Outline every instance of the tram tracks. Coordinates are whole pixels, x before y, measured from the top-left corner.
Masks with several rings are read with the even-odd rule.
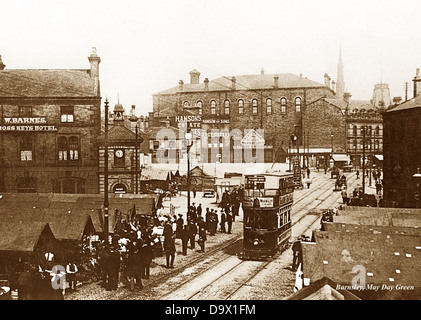
[[[181,267],[159,276],[147,284],[141,292],[130,292],[117,297],[122,300],[129,299],[179,300],[204,300],[208,299],[217,300],[226,300],[232,298],[284,252],[279,252],[271,259],[267,261],[240,260],[235,253],[241,250],[243,236],[242,232],[221,245],[217,245],[208,249],[206,253],[199,255]],[[302,194],[294,204],[301,203],[292,218],[296,218],[292,223],[292,228],[303,221],[310,209],[321,209],[328,208],[338,201],[340,195],[333,197],[334,193],[326,191],[325,187],[330,184],[334,185],[330,179]],[[302,234],[312,228],[319,219],[321,215],[313,215],[314,219],[307,222]],[[315,207],[314,204],[316,198],[319,202]]]

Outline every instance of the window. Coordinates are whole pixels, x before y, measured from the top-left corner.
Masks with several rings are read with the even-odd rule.
[[[74,122],[74,107],[72,106],[62,106],[61,109],[61,122],[64,123],[70,123]]]
[[[239,114],[243,114],[244,112],[244,100],[240,99],[238,102],[238,112]]]
[[[53,179],[52,184],[53,193],[67,193],[71,194],[80,193],[85,193],[85,179],[80,178],[67,177],[63,178]]]
[[[258,101],[257,99],[253,99],[252,102],[252,111],[253,115],[257,115],[258,113]]]
[[[380,130],[379,126],[376,126],[375,130],[375,134],[378,136],[380,134]]]
[[[190,103],[188,101],[184,101],[183,106],[184,107],[186,108],[190,106]]]
[[[198,108],[198,113],[201,114],[202,114],[202,111],[203,105],[202,101],[198,101],[196,104],[196,105]]]
[[[79,160],[79,138],[75,136],[72,136],[68,138],[63,136],[59,136],[61,137],[58,137],[58,160],[61,161],[75,161]]]
[[[301,112],[301,98],[297,97],[296,99],[295,97],[295,108],[296,112]]]
[[[283,97],[282,99],[281,97],[281,113],[286,113],[287,111],[287,99]]]
[[[269,114],[273,113],[272,112],[272,99],[270,98],[269,97],[266,101],[266,112]]]
[[[224,113],[225,115],[229,115],[230,111],[230,104],[229,100],[225,100],[224,103]]]
[[[67,161],[67,148],[68,150],[67,138],[65,137],[59,137],[58,140],[58,153],[59,161]]]
[[[212,100],[210,104],[210,109],[211,115],[215,115],[216,113],[216,101],[214,100]]]
[[[74,136],[71,136],[69,139],[69,160],[74,161],[78,160],[79,158],[79,141],[78,137]]]
[[[19,106],[19,116],[22,117],[31,117],[32,115],[32,106]]]
[[[33,155],[32,143],[32,139],[29,137],[25,137],[21,140],[20,145],[20,153],[21,161],[32,161],[33,159],[32,155]]]
[[[353,127],[353,135],[356,136],[357,136],[357,127],[355,124]]]

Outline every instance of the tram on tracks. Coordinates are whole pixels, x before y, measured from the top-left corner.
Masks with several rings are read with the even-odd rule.
[[[292,173],[287,173],[277,172],[275,173],[269,173],[245,175],[243,205],[244,216],[243,239],[243,251],[241,255],[242,259],[259,259],[272,256],[280,250],[289,246],[289,242],[291,235],[291,212],[293,201],[294,181],[294,177]]]

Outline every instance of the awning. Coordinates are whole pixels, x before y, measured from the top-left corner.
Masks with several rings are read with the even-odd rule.
[[[378,160],[383,161],[383,155],[375,155],[375,156]]]
[[[332,157],[334,161],[339,162],[349,162],[350,160],[349,156],[344,154],[333,154]]]

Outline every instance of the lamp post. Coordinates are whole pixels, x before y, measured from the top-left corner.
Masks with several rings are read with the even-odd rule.
[[[185,134],[186,143],[187,153],[187,193],[188,191],[187,198],[187,218],[188,218],[190,206],[190,200],[191,202],[190,195],[190,178],[191,180],[190,172],[190,156],[189,154],[191,146],[192,148],[193,143],[192,138],[192,134],[188,128]]]
[[[366,142],[366,127],[364,126],[362,127],[363,141],[363,149],[362,166],[362,190],[363,196],[365,193],[365,158],[366,152],[365,154]]]
[[[105,137],[104,160],[104,235],[105,245],[107,245],[108,247],[109,241],[108,239],[109,235],[109,214],[108,185],[108,110],[109,106],[108,105],[109,103],[107,98],[106,97],[105,106],[105,120],[104,118],[105,124]]]
[[[331,159],[333,162],[333,143],[334,135],[332,132],[330,136],[331,136]]]
[[[419,167],[417,167],[417,173],[416,173],[412,176],[416,184],[416,189],[414,193],[414,197],[416,201],[416,208],[419,208],[420,190],[421,175]]]

